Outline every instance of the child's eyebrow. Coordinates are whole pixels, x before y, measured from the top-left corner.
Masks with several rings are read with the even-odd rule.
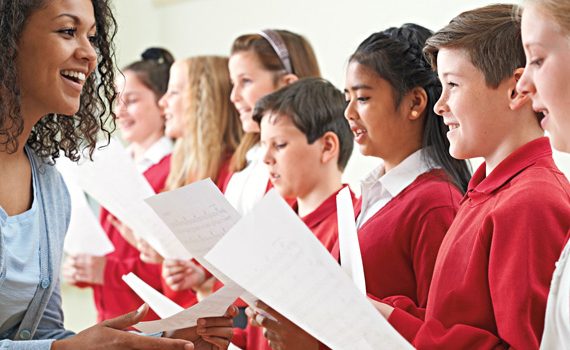
[[[356,84],[358,85],[354,85],[348,89],[346,89],[345,87],[344,92],[349,92],[349,89],[353,91],[364,90],[370,90],[373,88],[369,86],[364,84]]]
[[[463,76],[459,73],[451,71],[448,71],[441,73],[441,78],[446,78],[450,76],[455,77],[459,77]]]

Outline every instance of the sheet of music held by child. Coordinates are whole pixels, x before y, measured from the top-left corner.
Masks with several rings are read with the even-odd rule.
[[[237,298],[242,289],[238,286],[234,284],[227,285],[215,293],[209,296],[199,303],[187,309],[184,309],[151,287],[131,272],[130,274],[123,276],[123,280],[149,305],[162,320],[141,322],[135,325],[134,327],[145,333],[153,333],[191,327],[195,326],[198,319],[202,317],[217,316],[223,315],[227,309]]]
[[[60,158],[57,163],[57,167],[65,181],[69,192],[72,206],[70,222],[64,243],[64,251],[70,255],[86,254],[96,256],[103,256],[114,251],[115,248],[99,223],[93,211],[89,206],[84,193],[70,177],[69,168],[74,166],[73,163],[66,158]]]
[[[120,143],[113,139],[108,146],[96,151],[93,162],[85,161],[78,165],[74,163],[68,170],[74,182],[121,221],[132,229],[134,234],[144,239],[163,256],[169,258],[191,258],[190,254],[186,251],[177,239],[167,227],[143,200],[148,197],[154,195],[154,191],[142,174],[137,171],[134,162]]]
[[[204,258],[241,286],[333,349],[412,349],[413,347],[391,327],[387,321],[379,314],[313,234],[275,191],[270,191],[254,209],[240,220],[216,245]]]
[[[354,210],[349,188],[345,187],[336,196],[338,228],[338,238],[339,242],[341,267],[353,281],[359,290],[366,296],[366,285],[362,259],[355,221]]]

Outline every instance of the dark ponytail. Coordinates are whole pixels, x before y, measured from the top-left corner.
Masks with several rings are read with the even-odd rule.
[[[414,24],[405,24],[398,28],[393,27],[381,32],[375,33],[362,42],[350,59],[373,70],[391,85],[396,98],[396,108],[400,105],[403,98],[408,92],[417,87],[423,88],[428,97],[422,142],[427,162],[434,166],[441,167],[448,175],[453,183],[465,193],[471,174],[469,162],[452,158],[449,152],[449,142],[446,136],[447,130],[442,118],[435,113],[433,108],[441,94],[442,88],[437,76],[424,56],[422,51],[426,41],[433,33],[424,27]]]
[[[174,57],[168,50],[161,48],[147,48],[141,55],[141,60],[132,63],[123,68],[123,71],[130,71],[134,72],[144,85],[150,89],[155,93],[157,102],[166,92],[168,85],[170,68],[174,61]]]

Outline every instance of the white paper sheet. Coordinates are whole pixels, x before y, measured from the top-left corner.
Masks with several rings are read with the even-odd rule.
[[[241,350],[240,348],[231,343],[230,343],[227,349],[228,350]]]
[[[235,284],[231,284],[223,287],[215,293],[189,308],[161,320],[141,322],[133,326],[144,333],[152,333],[186,328],[195,326],[198,319],[205,317],[219,317],[224,315],[227,309],[239,296],[244,290]]]
[[[165,223],[183,245],[194,257],[198,262],[224,284],[230,284],[235,283],[207,261],[203,257],[230,229],[241,217],[213,182],[208,178],[171,191],[158,194],[145,200],[149,205]],[[244,290],[240,297],[251,307],[270,318],[274,318],[255,307],[255,303],[259,298]]]
[[[353,283],[318,240],[273,189],[265,197],[252,211],[241,219],[218,243],[205,257],[209,261],[221,271],[276,310],[334,350],[376,349],[414,349],[411,345],[392,328]]]
[[[89,205],[83,192],[70,177],[69,169],[73,162],[63,157],[57,160],[56,166],[64,179],[70,195],[71,203],[71,215],[68,230],[64,242],[64,251],[70,255],[87,254],[94,256],[103,256],[114,251],[115,248],[102,228]]]
[[[75,165],[69,168],[75,182],[84,190],[121,221],[131,228],[136,235],[144,239],[165,258],[191,259],[191,256],[167,227],[143,200],[148,197],[154,195],[154,191],[143,175],[138,172],[133,161],[126,151],[118,141],[114,140],[108,146],[95,152],[93,162],[85,160],[79,165]]]
[[[339,241],[341,267],[353,281],[359,290],[366,296],[366,285],[362,259],[356,226],[355,222],[354,209],[349,187],[345,187],[338,193],[336,198]]]
[[[150,286],[135,274],[131,272],[131,273],[122,276],[123,281],[146,303],[147,303],[152,310],[162,319],[170,317],[184,310],[184,308],[180,306]]]
[[[145,200],[175,235],[181,243],[194,257],[200,263],[214,275],[224,283],[231,283],[229,279],[203,259],[204,255],[219,241],[240,218],[239,214],[226,199],[215,184],[208,178],[171,191],[158,194]]]

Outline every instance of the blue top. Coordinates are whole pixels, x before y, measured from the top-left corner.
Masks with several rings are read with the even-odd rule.
[[[69,223],[70,213],[70,198],[63,180],[55,167],[43,163],[30,148],[26,147],[34,179],[34,204],[30,210],[17,216],[26,220],[37,221],[27,228],[33,232],[28,233],[22,232],[18,234],[28,237],[31,241],[32,236],[36,236],[35,249],[38,269],[35,273],[37,283],[31,288],[35,290],[24,314],[18,316],[22,319],[18,324],[6,330],[2,327],[0,334],[0,349],[23,350],[50,349],[52,341],[70,336],[74,333],[64,330],[59,283],[59,274],[62,257],[64,237]],[[13,251],[9,230],[5,230],[4,223],[0,227],[0,290],[13,282],[13,271],[7,271],[14,268]],[[0,305],[6,304],[6,296],[3,292],[0,296]],[[25,266],[26,275],[30,274],[33,266]],[[11,221],[2,209],[6,221]],[[36,215],[32,215],[35,204]],[[0,313],[6,312],[2,307]]]
[[[30,302],[34,295],[40,280],[40,258],[39,249],[40,237],[39,233],[41,217],[38,208],[37,194],[35,191],[37,187],[37,173],[32,169],[33,204],[31,208],[23,213],[9,217],[5,211],[0,206],[0,227],[4,245],[6,272],[6,278],[1,282],[0,295],[0,334],[19,324],[22,320]]]

